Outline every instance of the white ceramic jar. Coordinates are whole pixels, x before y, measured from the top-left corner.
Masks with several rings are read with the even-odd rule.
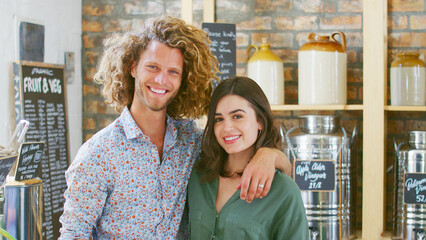
[[[247,72],[248,77],[252,79],[257,82],[264,92],[267,97],[270,104],[276,105],[280,105],[284,104],[284,70],[283,63],[279,57],[272,52],[266,38],[262,38],[262,43],[259,48],[254,45],[250,45],[247,50],[247,56],[249,56],[251,48],[255,48],[256,50],[252,57],[248,59]]]
[[[345,35],[341,32],[336,31],[329,36],[322,36],[312,33],[308,37],[310,41],[306,43],[299,49],[298,56],[298,101],[300,105],[313,105],[346,104],[347,100],[347,66],[346,43]],[[342,44],[335,39],[335,35],[341,35]]]
[[[390,73],[391,101],[391,105],[402,106],[426,106],[426,94],[425,71],[426,73],[425,63],[419,59],[419,53],[415,52],[402,52],[397,54],[398,59],[392,62]]]

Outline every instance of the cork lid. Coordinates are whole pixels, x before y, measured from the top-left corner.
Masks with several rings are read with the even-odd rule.
[[[308,36],[309,42],[305,43],[299,50],[300,51],[312,51],[310,50],[329,52],[342,52],[342,53],[346,52],[346,40],[345,36],[343,32],[336,31],[331,34],[331,36],[325,36],[312,33]],[[341,37],[342,43],[341,43],[335,39],[335,35],[340,35]]]
[[[247,50],[247,56],[249,56],[251,48],[255,48],[256,50],[252,57],[248,59],[248,62],[261,61],[269,61],[280,62],[282,61],[280,57],[279,57],[270,50],[270,45],[267,40],[267,38],[262,38],[262,42],[259,47],[258,49],[258,47],[254,45],[250,45]]]
[[[392,62],[391,67],[425,67],[425,63],[421,60],[419,59],[420,53],[416,52],[410,52],[406,51],[408,52],[401,52],[397,53],[397,58],[396,60]]]
[[[340,125],[339,123],[340,119],[339,117],[330,115],[301,115],[303,116],[299,116],[299,125],[301,128],[303,132],[315,134],[322,133],[326,133],[326,134],[335,132]]]
[[[409,132],[408,133],[408,142],[411,147],[418,149],[426,149],[426,131],[411,131]]]

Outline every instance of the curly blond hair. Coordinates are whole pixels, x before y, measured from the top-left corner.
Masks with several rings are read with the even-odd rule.
[[[161,16],[163,17],[147,20],[141,30],[135,30],[124,33],[116,33],[107,38],[104,42],[104,51],[99,64],[97,72],[94,77],[95,82],[103,84],[102,93],[106,99],[107,103],[114,105],[117,112],[121,112],[126,105],[131,105],[134,96],[135,84],[135,80],[131,75],[131,67],[133,62],[137,63],[142,52],[145,51],[150,41],[156,40],[170,47],[180,49],[184,60],[181,86],[177,95],[167,107],[167,112],[171,117],[180,118],[197,118],[207,113],[212,90],[211,79],[219,80],[216,74],[219,70],[217,60],[211,52],[209,47],[210,43],[208,35],[203,31],[191,25],[186,24],[183,20],[169,16]]]

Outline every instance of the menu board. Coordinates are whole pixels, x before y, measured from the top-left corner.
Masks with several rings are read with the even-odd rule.
[[[335,161],[331,160],[296,160],[294,164],[294,171],[293,175],[296,183],[299,187],[301,191],[335,191]]]
[[[42,160],[44,146],[44,142],[34,142],[32,143],[22,143],[20,150],[18,161],[16,169],[15,178],[16,181],[21,181],[25,180],[34,179],[40,176],[41,158]]]
[[[26,142],[44,142],[45,145],[41,160],[41,165],[40,178],[44,181],[43,190],[44,209],[43,224],[43,239],[58,239],[60,226],[59,218],[63,211],[63,205],[65,201],[63,195],[67,187],[65,179],[65,172],[68,167],[69,159],[68,129],[64,77],[64,65],[51,65],[34,62],[22,61],[14,64],[13,68],[15,88],[17,120],[24,119],[30,122],[26,135]]]
[[[405,173],[404,176],[404,203],[409,204],[426,204],[426,173]]]
[[[232,77],[236,76],[236,24],[218,23],[202,23],[202,28],[209,36],[211,43],[210,49],[213,54],[218,60],[219,68],[221,72],[218,76],[220,80],[223,80]]]

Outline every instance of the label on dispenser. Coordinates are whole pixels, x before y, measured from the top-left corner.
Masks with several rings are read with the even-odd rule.
[[[296,160],[294,164],[293,173],[294,179],[296,183],[299,187],[301,191],[335,191],[335,161],[331,160]]]
[[[426,204],[426,173],[405,173],[404,176],[404,203],[407,204]]]

